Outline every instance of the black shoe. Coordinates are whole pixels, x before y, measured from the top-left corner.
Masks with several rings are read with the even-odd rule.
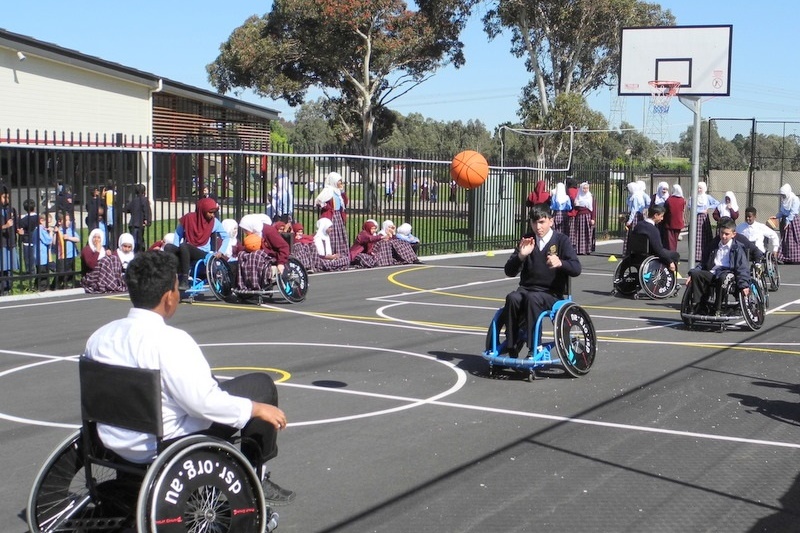
[[[262,486],[264,493],[265,501],[272,506],[276,506],[288,504],[294,500],[295,496],[295,492],[287,489],[284,489],[269,479],[269,475],[262,480]]]
[[[187,280],[184,279],[179,282],[178,289],[180,291],[185,291],[189,290],[190,286]]]

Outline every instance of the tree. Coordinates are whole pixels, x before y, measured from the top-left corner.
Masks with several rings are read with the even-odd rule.
[[[563,96],[573,93],[585,97],[603,85],[609,83],[619,64],[620,30],[626,26],[663,26],[674,25],[674,18],[669,10],[663,11],[659,5],[635,0],[498,0],[495,6],[489,9],[483,19],[485,30],[491,39],[496,38],[505,28],[511,31],[511,51],[516,57],[525,57],[527,70],[533,75],[531,81],[523,93],[520,114],[526,128],[555,129],[552,112]],[[544,143],[539,143],[537,159],[543,163],[545,147]],[[573,127],[580,128],[589,125],[577,123]]]
[[[464,62],[460,33],[466,21],[469,6],[462,0],[418,0],[419,11],[410,11],[402,0],[275,0],[272,11],[261,17],[251,17],[232,33],[215,62],[207,66],[211,84],[222,93],[238,88],[251,88],[258,94],[285,101],[293,106],[302,103],[309,88],[317,88],[326,95],[326,110],[341,141],[351,144],[365,154],[369,154],[379,141],[376,134],[386,134],[390,131],[385,121],[376,130],[376,118],[390,120],[393,116],[386,105],[428,78],[439,68],[449,63],[459,68]],[[366,194],[366,202],[374,195]]]

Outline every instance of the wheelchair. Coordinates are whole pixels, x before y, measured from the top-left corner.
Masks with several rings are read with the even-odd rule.
[[[279,517],[266,505],[259,475],[236,447],[226,441],[207,436],[193,435],[164,443],[162,433],[160,371],[104,364],[82,358],[79,363],[82,421],[81,429],[63,441],[51,454],[37,475],[28,500],[27,517],[29,531],[87,533],[101,531],[135,531],[139,533],[202,532],[268,533],[276,528]],[[127,462],[103,446],[95,431],[97,422],[157,436],[159,454],[149,466]]]
[[[695,302],[691,288],[687,286],[682,299],[680,311],[683,323],[689,327],[697,325],[710,325],[719,326],[720,331],[726,330],[729,325],[744,322],[749,329],[755,331],[761,328],[764,322],[766,313],[765,292],[759,279],[751,277],[749,294],[745,296],[737,289],[735,277],[732,272],[726,272],[721,278],[713,282],[710,296],[704,302]]]
[[[300,261],[293,256],[289,256],[283,276],[279,275],[276,265],[271,263],[267,266],[267,271],[263,277],[266,281],[265,286],[257,290],[250,290],[238,289],[233,282],[234,277],[232,272],[232,268],[238,268],[238,261],[226,261],[222,260],[218,267],[221,272],[208,277],[212,280],[209,284],[212,293],[221,301],[230,301],[235,298],[240,301],[257,300],[258,305],[262,304],[265,298],[274,299],[276,293],[289,303],[299,303],[305,300],[308,291],[309,283],[308,273]]]
[[[211,292],[217,299],[224,299],[219,296],[229,292],[233,284],[233,279],[232,274],[224,258],[220,257],[216,257],[214,252],[209,252],[204,258],[197,261],[192,265],[189,279],[190,287],[184,291],[185,298],[191,303],[195,302],[196,297],[207,292]]]
[[[551,309],[540,314],[530,331],[520,330],[514,351],[520,355],[529,336],[537,341],[531,345],[537,346],[528,357],[508,357],[509,349],[506,340],[500,341],[500,334],[505,326],[504,306],[497,310],[487,331],[485,350],[482,355],[489,362],[489,377],[493,376],[494,366],[511,368],[522,371],[527,371],[527,379],[532,382],[536,377],[536,370],[560,367],[571,377],[579,377],[588,373],[594,362],[597,349],[597,339],[595,329],[589,314],[581,307],[572,301],[571,295],[555,302]],[[553,342],[542,343],[542,332],[545,318],[549,318],[553,325]]]
[[[669,269],[669,265],[665,264],[658,256],[651,254],[648,237],[642,234],[631,234],[629,244],[629,254],[624,257],[617,266],[614,273],[612,295],[620,294],[639,299],[640,291],[643,291],[650,299],[663,299],[675,296],[679,289],[676,273]]]

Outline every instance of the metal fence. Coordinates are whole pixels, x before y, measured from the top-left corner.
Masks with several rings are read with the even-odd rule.
[[[36,212],[52,217],[59,209],[69,212],[81,238],[80,246],[86,244],[89,205],[94,191],[114,190],[108,244],[114,250],[118,235],[128,230],[125,209],[138,183],[146,185],[153,212],[153,223],[144,230],[146,244],[151,244],[173,230],[182,215],[193,210],[200,191],[206,186],[221,204],[220,217],[239,219],[246,213],[263,212],[276,215],[271,197],[278,177],[286,175],[292,183],[293,202],[292,219],[305,225],[306,233],[314,233],[318,212],[313,203],[330,171],[342,174],[349,197],[347,226],[351,242],[366,220],[408,222],[421,241],[420,255],[512,248],[527,228],[525,200],[537,180],[544,180],[549,190],[566,177],[563,173],[546,173],[534,170],[505,170],[493,165],[485,185],[469,191],[454,184],[449,175],[450,154],[376,153],[369,157],[330,150],[315,154],[294,154],[287,148],[273,146],[270,152],[243,146],[238,149],[209,149],[190,142],[173,147],[146,139],[81,137],[62,137],[26,138],[0,145],[0,179],[10,190],[10,204],[22,218],[24,200],[33,199]],[[660,181],[681,184],[688,198],[691,179],[688,174],[656,172],[648,169],[599,165],[571,169],[576,182],[588,182],[597,204],[596,225],[598,239],[615,238],[623,235],[628,182],[642,179],[652,194]],[[61,278],[71,287],[78,283],[79,261],[66,272],[53,272],[54,263],[37,251],[34,261],[44,267],[39,271],[9,262],[10,254],[0,254],[0,284],[37,290]],[[7,228],[3,233],[2,247],[18,250],[17,255],[23,257],[20,237]],[[711,175],[710,190],[719,190],[730,181]],[[525,167],[525,162],[505,162],[506,167]]]

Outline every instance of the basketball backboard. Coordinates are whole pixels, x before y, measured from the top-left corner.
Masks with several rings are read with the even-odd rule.
[[[732,25],[710,25],[706,26],[682,26],[622,28],[621,33],[621,52],[618,95],[623,96],[651,96],[651,81],[680,81],[679,94],[693,96],[730,96],[730,80],[732,33]]]

